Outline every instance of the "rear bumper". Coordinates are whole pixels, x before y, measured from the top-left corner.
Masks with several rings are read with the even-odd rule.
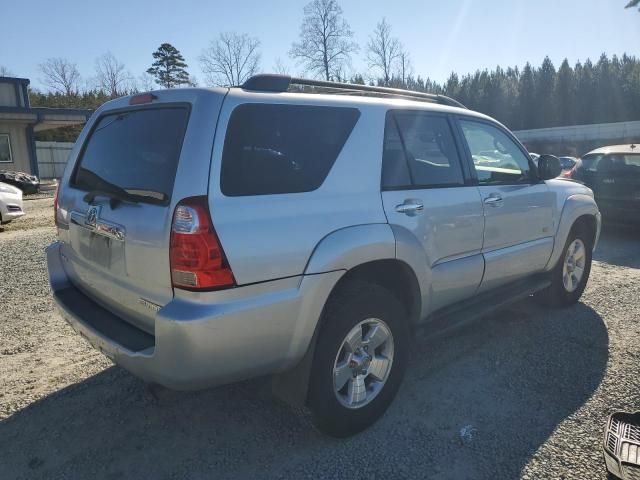
[[[54,298],[62,315],[70,325],[93,345],[116,363],[144,380],[180,390],[200,389],[261,375],[281,372],[296,365],[308,348],[324,304],[332,288],[343,273],[339,271],[280,280],[218,292],[196,293],[177,291],[173,300],[159,310],[156,316],[154,336],[142,331],[97,304],[71,283],[65,272],[60,254],[60,243],[53,243],[47,250],[49,278]]]

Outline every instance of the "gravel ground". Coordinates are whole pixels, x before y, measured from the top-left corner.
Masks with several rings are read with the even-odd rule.
[[[601,434],[607,414],[617,409],[640,410],[640,302],[640,255],[637,231],[608,228],[603,234],[584,302],[565,310],[544,310],[528,300],[442,339],[418,341],[404,385],[388,413],[372,429],[345,441],[322,437],[270,395],[269,379],[260,379],[197,393],[152,390],[93,350],[62,321],[49,299],[43,250],[54,238],[50,197],[26,201],[28,216],[8,226],[0,235],[0,479],[111,478],[274,478],[587,479],[607,478],[601,455]]]

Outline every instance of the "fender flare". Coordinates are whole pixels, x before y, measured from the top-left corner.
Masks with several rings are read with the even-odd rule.
[[[386,224],[366,224],[348,227],[334,231],[323,238],[316,246],[310,257],[304,272],[305,275],[322,273],[339,270],[349,270],[357,266],[371,261],[396,258],[395,238],[390,225]]]
[[[585,194],[575,194],[567,198],[564,203],[554,239],[554,245],[552,253],[546,266],[545,270],[551,270],[559,260],[570,232],[575,222],[578,218],[586,215],[594,217],[596,221],[596,233],[593,248],[595,249],[599,235],[601,226],[601,215],[593,197]]]

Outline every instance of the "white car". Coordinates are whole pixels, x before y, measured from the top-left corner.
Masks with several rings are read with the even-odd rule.
[[[0,224],[5,224],[15,219],[24,215],[22,194],[21,190],[11,185],[4,183],[0,183]]]

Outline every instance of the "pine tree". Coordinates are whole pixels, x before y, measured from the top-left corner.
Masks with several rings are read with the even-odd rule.
[[[168,43],[164,43],[152,54],[155,60],[150,68],[146,72],[155,77],[155,82],[165,88],[171,88],[190,83],[189,75],[186,70],[187,66],[182,55],[175,47]]]
[[[518,98],[519,96],[519,112],[520,124],[519,128],[524,129],[529,129],[534,128],[534,116],[536,109],[536,102],[534,73],[533,69],[529,63],[527,63],[524,68],[521,76],[520,77]]]
[[[573,125],[574,121],[574,103],[575,99],[574,82],[574,73],[567,59],[565,59],[558,70],[556,81],[554,99],[554,104],[556,108],[555,116],[559,125],[564,126]]]
[[[541,67],[538,71],[535,78],[536,82],[537,112],[536,117],[536,128],[548,127],[558,125],[555,117],[556,109],[554,103],[554,95],[556,71],[554,66],[549,57],[545,57]]]

